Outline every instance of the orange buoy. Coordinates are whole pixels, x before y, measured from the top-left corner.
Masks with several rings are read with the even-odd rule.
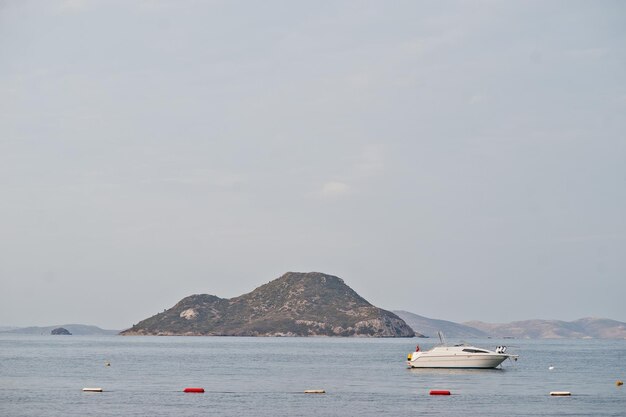
[[[204,388],[198,387],[188,387],[184,389],[185,394],[186,393],[203,393],[205,392]]]
[[[448,390],[431,390],[430,393],[430,395],[451,395],[450,391]]]

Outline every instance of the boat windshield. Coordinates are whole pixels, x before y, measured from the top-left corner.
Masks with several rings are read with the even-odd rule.
[[[475,353],[490,353],[487,351],[478,349],[466,348],[462,350],[464,351],[462,352]]]

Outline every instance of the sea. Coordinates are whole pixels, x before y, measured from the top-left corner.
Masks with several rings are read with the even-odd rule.
[[[472,345],[487,348],[508,344],[508,352],[520,354],[518,362],[506,361],[500,370],[463,370],[407,369],[406,357],[419,343],[422,350],[435,346],[435,339],[303,338],[69,336],[1,334],[0,339],[0,417],[123,416],[131,417],[252,416],[258,417],[281,416],[552,416],[626,416],[626,387],[616,385],[617,380],[626,380],[626,340],[534,340],[498,339],[468,340]],[[185,387],[203,387],[204,394],[183,393]],[[451,396],[430,396],[430,390],[450,390]],[[551,397],[550,391],[570,391],[570,397]],[[101,387],[103,393],[83,392],[83,387]],[[303,394],[309,389],[324,389],[325,394]]]

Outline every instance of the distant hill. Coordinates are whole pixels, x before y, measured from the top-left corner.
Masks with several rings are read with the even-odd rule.
[[[608,319],[590,318],[585,318],[569,322],[556,320],[533,320],[519,321],[503,324],[493,324],[476,321],[471,321],[463,324],[483,331],[488,334],[495,337],[534,338],[589,338],[626,339],[626,323]]]
[[[228,300],[213,295],[203,294],[186,297],[170,309],[142,321],[120,334],[124,335],[214,335],[243,336],[355,336],[378,337],[414,337],[414,331],[397,315],[374,306],[361,297],[338,277],[317,272],[305,273],[289,272],[249,293]]]
[[[52,329],[50,335],[72,335],[72,333],[66,329],[61,327],[59,328]]]
[[[2,331],[2,333],[20,334],[43,335],[50,335],[52,331],[58,328],[63,328],[68,330],[73,335],[114,335],[118,333],[118,330],[108,330],[102,329],[96,326],[77,324],[65,324],[63,325],[59,325],[40,327],[33,327],[15,328],[6,331]]]
[[[3,332],[17,329],[20,327],[12,326],[0,326],[0,332]]]
[[[432,319],[409,312],[400,310],[392,311],[401,318],[413,329],[418,333],[428,337],[437,337],[437,332],[441,330],[448,339],[465,338],[485,338],[489,335],[483,331],[466,325],[460,324],[454,322],[436,319]]]

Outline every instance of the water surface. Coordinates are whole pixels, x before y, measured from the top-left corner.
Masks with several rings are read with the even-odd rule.
[[[505,362],[502,370],[448,370],[406,369],[405,356],[419,343],[424,350],[436,343],[429,339],[253,338],[219,337],[32,336],[0,334],[0,415],[16,417],[88,416],[269,416],[449,416],[550,416],[626,415],[626,388],[614,385],[618,379],[626,380],[626,341],[574,340],[471,340],[474,345],[490,348],[503,344],[513,345],[508,350],[521,356],[518,362]],[[450,397],[428,396],[430,389],[447,389],[453,393]],[[205,387],[205,394],[184,394],[184,387]],[[572,397],[549,397],[549,391],[572,391]],[[82,393],[82,387],[103,387],[104,393]],[[327,394],[306,396],[304,389],[325,389]]]

